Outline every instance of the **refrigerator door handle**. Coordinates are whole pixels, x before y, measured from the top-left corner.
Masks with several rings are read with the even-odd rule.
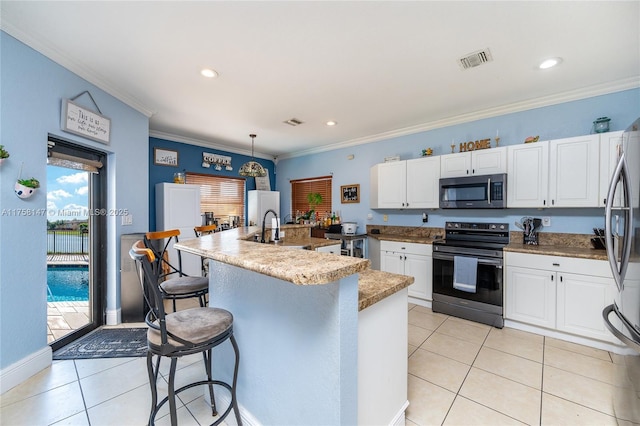
[[[636,351],[640,352],[640,334],[626,319],[619,311],[616,305],[612,304],[604,308],[602,313],[606,328],[617,338],[631,348],[635,349]],[[625,328],[629,331],[631,338],[627,336],[619,330],[610,322],[609,318],[610,312],[614,312]]]
[[[609,188],[605,210],[605,242],[608,258],[612,271],[614,280],[620,292],[624,289],[624,281],[631,252],[632,224],[633,218],[631,205],[632,201],[631,188],[626,161],[625,153],[623,152],[613,174]],[[614,199],[616,188],[620,181],[623,186],[624,203],[621,210],[624,215],[624,235],[621,260],[618,266],[617,254],[613,245],[613,233],[611,227],[611,222]]]

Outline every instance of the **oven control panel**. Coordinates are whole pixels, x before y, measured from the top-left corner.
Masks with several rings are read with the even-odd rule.
[[[445,226],[447,230],[448,229],[457,229],[464,230],[481,231],[483,230],[491,232],[492,231],[508,231],[509,227],[508,223],[480,223],[458,222],[446,222]]]

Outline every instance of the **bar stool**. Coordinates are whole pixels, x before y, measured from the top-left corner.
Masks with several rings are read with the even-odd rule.
[[[157,280],[159,287],[164,299],[168,299],[172,300],[174,313],[176,310],[176,300],[192,298],[198,298],[200,307],[205,307],[207,302],[206,295],[209,290],[209,282],[207,277],[197,276],[199,277],[189,276],[182,272],[182,264],[181,251],[177,250],[177,266],[173,264],[169,261],[169,257],[168,248],[179,241],[180,230],[174,229],[165,231],[147,232],[144,239],[145,246],[153,251],[154,255],[160,262],[160,274]]]
[[[210,225],[198,226],[194,227],[194,231],[196,238],[198,238],[204,235],[209,235],[214,233],[218,225],[212,224],[214,225]],[[201,260],[201,268],[203,277],[208,277],[208,263],[206,258],[202,257]]]
[[[148,343],[147,360],[147,367],[152,397],[149,425],[155,425],[155,417],[162,406],[168,401],[172,426],[177,425],[176,394],[196,386],[208,385],[213,417],[218,415],[213,389],[214,385],[224,387],[230,392],[231,398],[229,405],[216,421],[212,425],[219,425],[233,409],[238,426],[242,424],[236,397],[236,389],[239,361],[239,350],[233,332],[233,317],[230,312],[220,308],[206,307],[191,308],[172,313],[166,314],[162,303],[163,295],[159,290],[158,278],[161,274],[162,265],[151,249],[147,248],[142,241],[137,241],[130,250],[129,254],[145,277],[141,281],[146,301],[150,309],[144,320],[148,326],[147,339]],[[199,352],[203,354],[207,379],[195,382],[175,390],[175,379],[177,360],[181,357]],[[212,349],[229,339],[235,354],[235,363],[232,384],[212,379]],[[158,403],[157,381],[161,357],[171,358],[171,363],[168,382],[168,396]],[[155,366],[153,360],[154,355],[158,357]]]

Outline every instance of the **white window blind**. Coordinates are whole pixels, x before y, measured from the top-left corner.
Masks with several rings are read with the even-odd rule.
[[[245,211],[245,179],[207,175],[206,174],[186,173],[186,183],[200,185],[201,203],[201,213],[208,212],[214,212],[214,216],[220,219],[222,223],[227,222],[230,216],[240,216],[240,222],[239,226],[243,226],[245,221],[244,213]]]

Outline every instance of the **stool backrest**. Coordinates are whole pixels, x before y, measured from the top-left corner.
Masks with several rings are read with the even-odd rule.
[[[174,244],[179,242],[178,236],[180,235],[180,230],[174,228],[173,230],[150,232],[146,232],[144,239],[144,245],[148,248],[152,250],[156,258],[160,259],[161,269],[158,279],[159,284],[173,274],[177,274],[181,276],[187,275],[182,272],[182,266],[181,251],[175,250],[176,254],[176,258],[173,262],[169,256],[169,250]]]
[[[203,235],[208,235],[214,233],[217,227],[218,226],[214,224],[212,225],[198,226],[194,227],[194,232],[196,237],[199,237]]]

